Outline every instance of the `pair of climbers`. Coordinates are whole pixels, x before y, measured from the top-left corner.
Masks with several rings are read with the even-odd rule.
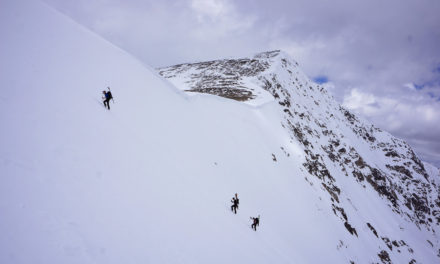
[[[102,91],[103,95],[102,99],[103,99],[104,108],[105,107],[107,107],[109,111],[110,110],[110,106],[109,104],[110,100],[113,100],[114,103],[113,97],[112,94],[110,90],[110,87],[106,87],[108,88],[108,91]]]
[[[231,210],[235,215],[237,212],[238,207],[239,209],[239,200],[238,195],[236,192],[235,194],[236,195],[232,198],[231,203],[232,201]],[[251,228],[255,230],[256,232],[256,227],[259,226],[260,216],[259,214],[258,217],[250,217],[250,218],[253,222],[251,226]]]

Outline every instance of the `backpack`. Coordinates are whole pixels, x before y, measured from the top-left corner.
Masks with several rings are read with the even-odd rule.
[[[108,100],[112,99],[112,95],[110,91],[106,92],[105,95],[106,99],[108,99]]]

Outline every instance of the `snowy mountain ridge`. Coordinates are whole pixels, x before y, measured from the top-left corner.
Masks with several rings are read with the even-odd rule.
[[[356,206],[354,211],[346,208],[353,207],[350,203],[350,196],[344,181],[358,184],[366,191],[373,191],[387,203],[391,211],[400,217],[415,224],[419,228],[431,234],[436,255],[440,258],[440,251],[437,234],[440,222],[440,190],[438,169],[430,168],[430,174],[426,171],[425,167],[407,143],[363,120],[338,104],[323,87],[313,82],[298,68],[298,64],[285,53],[277,51],[259,53],[251,58],[232,59],[177,65],[159,69],[159,73],[181,89],[188,92],[208,93],[255,105],[272,100],[278,103],[283,119],[280,125],[289,132],[291,141],[299,144],[303,148],[305,160],[302,164],[304,171],[308,173],[305,178],[310,184],[326,191],[331,199],[330,207],[351,234],[358,236],[357,231],[361,226],[351,224],[352,214],[358,214],[361,206]],[[382,233],[381,238],[390,250],[407,245],[404,241]],[[288,144],[280,147],[286,156],[290,156]],[[366,222],[363,226],[368,226],[377,237],[373,224]]]

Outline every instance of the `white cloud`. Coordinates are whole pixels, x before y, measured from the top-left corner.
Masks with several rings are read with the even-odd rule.
[[[415,85],[412,83],[407,83],[402,86],[405,87],[412,91],[416,91]]]
[[[237,33],[241,33],[251,28],[254,24],[256,18],[251,15],[247,15],[239,14],[231,1],[225,0],[191,0],[191,8],[195,14],[199,23],[198,25],[191,30],[194,36],[199,39],[209,39],[227,37],[229,38]]]
[[[419,95],[419,92],[415,90],[411,91],[417,96],[408,96],[408,94],[404,94],[394,97],[374,95],[368,92],[363,92],[358,89],[352,89],[349,94],[344,96],[343,105],[370,120],[377,126],[399,137],[406,139],[424,159],[432,162],[436,162],[440,152],[440,146],[438,139],[440,132],[440,113],[440,104],[428,97]]]
[[[220,20],[225,16],[228,16],[232,9],[231,5],[227,1],[221,0],[192,0],[191,5],[192,9],[197,12],[198,16],[199,22],[204,22],[207,18],[213,21]]]
[[[354,110],[360,113],[362,113],[366,116],[374,116],[384,109],[388,109],[393,108],[396,102],[387,98],[378,98],[370,93],[362,92],[355,88],[351,90],[350,94],[346,95],[343,100],[343,105],[349,109]]]

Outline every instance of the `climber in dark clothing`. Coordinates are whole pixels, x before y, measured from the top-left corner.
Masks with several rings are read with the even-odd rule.
[[[103,91],[104,97],[103,95],[103,100],[104,106],[108,108],[110,110],[109,102],[112,98],[113,99],[110,89],[107,91]]]
[[[231,211],[233,211],[236,215],[239,203],[239,201],[237,193],[236,192],[235,197],[233,197],[231,201],[233,204],[231,206]]]
[[[253,225],[252,223],[251,228],[255,230],[256,232],[256,227],[259,226],[260,215],[259,214],[257,218],[251,217],[250,217],[252,221],[253,219]]]

